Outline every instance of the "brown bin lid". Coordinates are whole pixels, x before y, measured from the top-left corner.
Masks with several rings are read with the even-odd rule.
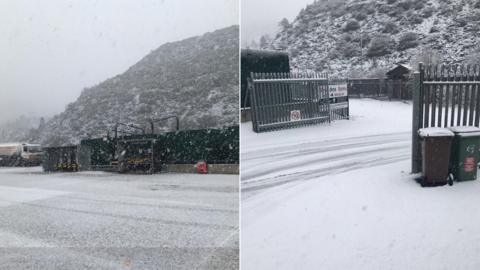
[[[446,128],[438,128],[432,127],[434,128],[423,128],[418,130],[418,132],[419,136],[423,138],[426,137],[453,137],[454,135],[454,133],[448,129]]]

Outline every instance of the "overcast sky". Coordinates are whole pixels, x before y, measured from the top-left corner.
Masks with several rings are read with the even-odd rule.
[[[150,52],[164,43],[179,40],[236,24],[239,20],[239,0],[76,0],[72,1],[62,0],[0,0],[0,122],[22,115],[52,115],[63,111],[66,105],[76,99],[84,87],[92,86],[106,79],[123,72]]]
[[[272,37],[278,30],[278,24],[283,18],[287,18],[291,23],[301,10],[301,9],[314,2],[314,0],[241,0],[241,22],[242,26],[241,30],[242,38],[242,47],[251,43],[252,40],[258,41],[263,34],[270,34]]]

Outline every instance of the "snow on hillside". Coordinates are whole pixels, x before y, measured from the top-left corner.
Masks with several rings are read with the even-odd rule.
[[[301,11],[292,23],[285,19],[279,23],[280,30],[272,40],[264,38],[260,43],[264,49],[285,50],[289,52],[293,69],[326,72],[338,75],[356,77],[360,76],[380,74],[397,62],[409,63],[415,65],[420,61],[429,63],[443,61],[447,63],[480,62],[480,47],[476,44],[480,34],[480,0],[429,0],[423,1],[401,0],[320,0],[309,5]]]
[[[233,26],[177,42],[165,44],[153,51],[123,73],[90,88],[84,89],[76,101],[67,105],[65,111],[49,120],[44,129],[31,132],[27,140],[40,142],[46,145],[76,144],[82,138],[102,136],[112,129],[116,122],[146,126],[148,118],[159,118],[169,115],[177,115],[180,119],[180,129],[216,128],[238,124],[238,96],[239,26]],[[160,127],[171,131],[175,126],[174,122],[166,122]]]

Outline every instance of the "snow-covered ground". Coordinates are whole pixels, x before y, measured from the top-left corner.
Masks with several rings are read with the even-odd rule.
[[[421,188],[410,173],[411,121],[411,105],[399,102],[353,99],[351,103],[352,120],[335,122],[330,125],[310,127],[260,134],[254,134],[248,124],[242,125],[241,144],[242,158],[241,261],[242,269],[480,269],[480,233],[480,182],[475,181],[456,184],[452,187]]]
[[[238,269],[238,175],[157,174],[153,175],[131,175],[100,172],[61,173],[45,174],[38,168],[0,168],[0,269],[213,269]]]
[[[409,158],[411,141],[411,114],[412,108],[410,104],[401,102],[388,102],[369,99],[354,99],[350,101],[351,119],[334,122],[330,125],[322,125],[257,134],[252,131],[251,123],[243,124],[241,130],[241,160],[242,196],[247,197],[263,189],[294,181],[302,181],[354,169],[388,163]]]

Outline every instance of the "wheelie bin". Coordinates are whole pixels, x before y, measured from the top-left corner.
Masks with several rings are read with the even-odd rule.
[[[454,135],[454,133],[448,129],[444,128],[425,128],[417,130],[422,142],[422,176],[420,184],[423,186],[437,186],[444,185],[448,183],[451,146]]]
[[[480,146],[480,128],[469,126],[458,126],[449,128],[455,135],[452,145],[450,163],[450,170],[455,181],[461,181],[476,180],[477,176],[477,167],[479,154],[478,150]]]

